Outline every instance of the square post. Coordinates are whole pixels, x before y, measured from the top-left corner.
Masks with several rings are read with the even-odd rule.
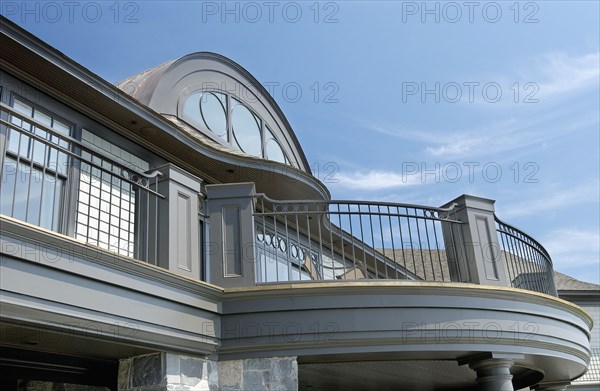
[[[206,185],[208,215],[210,216],[210,228],[208,248],[209,258],[209,282],[223,287],[235,287],[252,286],[256,284],[255,258],[255,247],[254,208],[255,187],[254,183],[239,183],[233,184]]]
[[[147,229],[156,229],[157,253],[154,263],[173,272],[197,279],[201,279],[201,240],[199,232],[199,201],[202,180],[172,164],[167,164],[157,168],[162,174],[158,184],[157,191],[166,197],[158,201],[157,221]]]
[[[467,195],[463,195],[441,206],[445,208],[457,204],[450,216],[464,223],[460,226],[446,222],[443,226],[443,230],[450,269],[450,274],[453,281],[468,282],[484,285],[491,285],[510,286],[506,274],[504,265],[501,260],[501,251],[495,226],[494,211],[494,200]]]

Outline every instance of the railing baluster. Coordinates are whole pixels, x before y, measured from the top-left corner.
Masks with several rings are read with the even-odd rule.
[[[352,258],[353,264],[354,278],[358,280],[357,273],[357,267],[355,251],[354,237],[353,226],[352,221],[354,216],[351,210],[351,204],[349,203],[347,204],[346,204],[348,209],[349,223],[349,229],[350,239],[351,243],[350,243],[352,251]],[[364,278],[366,279],[367,277],[365,274]]]
[[[342,215],[340,207],[340,202],[335,205],[337,206],[338,224],[339,229],[340,233],[339,237],[340,243],[340,251],[342,258],[342,268],[343,266],[342,274],[346,279],[348,278],[347,274],[347,270],[344,251],[344,236],[342,228],[343,226],[342,219]],[[335,260],[333,252],[334,247],[332,242],[332,257],[333,258],[335,263]]]
[[[430,239],[428,229],[428,221],[427,219],[423,219],[423,223],[425,228],[425,233],[427,241],[427,247],[428,251],[427,253],[429,257],[433,279],[433,281],[436,281],[436,276],[435,269],[433,261],[433,255],[432,253]],[[426,216],[427,212],[426,210],[422,210],[424,217]]]
[[[312,262],[312,238],[310,226],[310,208],[311,207],[307,206],[306,220],[307,226],[308,251],[308,262]],[[323,257],[321,252],[318,256],[322,265],[323,262]],[[314,218],[319,219],[319,216],[317,212]],[[317,224],[320,224],[319,220],[318,222],[317,220]],[[317,210],[318,212],[318,204],[317,206]]]
[[[418,278],[419,274],[416,265],[415,254],[414,243],[412,237],[412,232],[410,224],[411,224],[410,219],[410,217],[407,217],[407,224],[409,233],[409,237],[411,253],[413,262],[413,271],[416,277]],[[408,208],[405,208],[407,216],[409,215]]]
[[[291,252],[290,245],[291,247],[291,243],[289,239],[288,215],[287,213],[284,216],[285,236],[285,240],[286,260],[289,274],[289,270],[292,270],[291,255],[290,257]],[[299,275],[299,279],[302,280],[302,265],[299,265],[298,270]]]
[[[405,275],[405,279],[409,279],[408,277],[408,273],[406,265],[406,254],[404,244],[404,237],[402,231],[402,219],[400,213],[399,207],[396,207],[398,223],[399,228],[400,240],[402,254],[402,258]]]
[[[552,264],[549,256],[542,246],[533,239],[524,233],[512,227],[496,218],[497,228],[497,232],[501,236],[501,240],[509,274],[512,272],[512,286],[524,288],[550,294],[555,294]],[[520,285],[519,281],[526,281],[530,285],[524,287]],[[525,279],[528,275],[529,279]]]
[[[267,257],[266,250],[268,245],[266,241],[267,239],[266,240],[268,233],[266,227],[266,218],[264,214],[262,215],[263,231],[263,236],[264,234],[263,240],[264,246],[262,254],[263,256],[264,261],[259,260],[257,261],[262,263],[261,264],[262,270],[264,274],[264,278],[263,282],[267,282],[268,280],[267,265]],[[265,214],[266,211],[264,203],[264,198],[261,198],[261,212]]]
[[[366,279],[368,275],[368,270],[366,254],[366,248],[364,232],[363,221],[362,217],[363,215],[361,212],[361,206],[362,205],[358,204],[358,211],[360,230],[361,235],[359,239],[361,243],[362,247],[363,259],[363,265],[365,277]],[[377,276],[374,277],[377,278]]]
[[[382,246],[381,245],[382,253],[385,253],[385,247],[384,236],[383,232],[382,219],[380,205],[377,205],[377,209],[378,213],[377,214],[377,218],[379,222],[381,240]],[[385,274],[385,278],[388,279],[388,268],[385,264],[384,266]]]
[[[441,279],[442,281],[446,281],[446,279],[444,273],[444,269],[442,263],[441,256],[441,252],[439,247],[439,243],[437,233],[437,223],[439,226],[439,222],[434,221],[433,219],[432,223],[436,248],[439,266],[440,267]]]
[[[396,257],[393,229],[392,224],[391,214],[389,205],[387,205],[388,218],[390,234],[391,244],[391,248],[392,256],[394,264],[394,268],[396,277],[396,279],[399,279],[398,272],[398,263]],[[383,248],[383,251],[385,256],[385,248]]]
[[[375,251],[375,240],[374,235],[372,218],[373,216],[371,212],[371,205],[367,205],[368,209],[368,211],[367,215],[369,218],[369,224],[371,243],[371,247],[374,253]],[[376,259],[375,254],[373,254],[374,262],[374,269],[376,277],[378,280],[380,278],[378,268],[378,263]]]
[[[296,243],[298,248],[297,252],[299,267],[302,268],[303,264],[305,261],[305,257],[302,257],[303,252],[300,237],[300,230],[298,229],[299,225],[299,217],[298,219],[299,211],[299,206],[296,202],[294,205],[294,216],[296,231],[295,229],[296,235]],[[312,262],[310,258],[309,256],[309,262]],[[263,223],[265,219],[263,215]],[[313,265],[308,265],[311,266],[315,266]]]

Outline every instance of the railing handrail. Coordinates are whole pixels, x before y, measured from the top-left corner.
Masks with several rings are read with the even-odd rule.
[[[26,122],[49,134],[72,144],[76,147],[93,155],[98,156],[111,165],[118,167],[121,171],[118,178],[132,185],[147,191],[160,198],[165,198],[165,196],[147,186],[142,186],[139,182],[122,175],[123,172],[130,172],[134,175],[148,179],[163,175],[159,170],[151,170],[144,173],[126,166],[112,158],[107,154],[96,148],[85,145],[78,140],[72,137],[59,132],[49,127],[33,118],[18,112],[11,107],[5,104],[0,102],[0,108],[12,116],[16,117],[22,121]],[[0,119],[0,123],[10,129],[12,129],[62,153],[104,172],[111,175],[117,175],[117,173],[106,168],[99,164],[53,142],[31,131],[10,122],[4,119]]]
[[[386,206],[402,208],[419,209],[430,211],[443,212],[452,212],[457,205],[459,204],[455,203],[446,208],[440,207],[436,207],[414,204],[401,203],[378,201],[343,200],[275,200],[269,197],[264,193],[256,193],[255,197],[261,197],[273,204],[308,204],[317,205],[322,204],[327,205],[338,204],[374,206]],[[407,215],[411,217],[416,217],[413,215]],[[299,211],[305,213],[309,211]],[[383,213],[374,213],[378,215]],[[423,215],[418,217],[424,217]]]

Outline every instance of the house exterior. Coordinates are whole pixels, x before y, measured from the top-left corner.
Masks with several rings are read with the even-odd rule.
[[[562,390],[586,372],[598,340],[590,338],[593,324],[585,298],[578,302],[575,291],[558,291],[572,302],[558,298],[550,256],[539,242],[494,215],[494,201],[466,194],[440,206],[332,200],[326,186],[314,176],[292,128],[274,100],[253,76],[235,62],[214,53],[195,53],[153,68],[114,86],[9,21],[2,18],[1,85],[1,263],[0,284],[2,389],[203,390],[476,390],[505,391],[523,389]]]
[[[600,389],[600,329],[597,328],[600,323],[600,285],[584,282],[555,271],[555,278],[558,296],[563,299],[571,302],[583,308],[592,318],[595,326],[592,330],[590,344],[592,356],[588,369],[585,375],[572,382],[568,390],[581,390],[590,391]]]

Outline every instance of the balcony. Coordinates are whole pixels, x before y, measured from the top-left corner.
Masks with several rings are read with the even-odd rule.
[[[232,282],[240,274],[242,261],[256,263],[254,282],[258,284],[321,281],[364,280],[397,280],[419,282],[469,283],[520,288],[556,296],[551,259],[545,249],[531,237],[498,219],[493,212],[493,201],[470,196],[462,196],[442,207],[430,207],[406,204],[357,201],[275,201],[263,194],[253,195],[253,189],[247,187],[245,194],[253,205],[251,229],[255,234],[250,243],[242,242],[245,250],[235,259],[235,247],[229,247],[229,257],[225,260],[235,271],[230,274]],[[214,243],[224,242],[227,249],[227,237],[214,237],[210,239]],[[255,254],[248,254],[248,244],[256,249]],[[209,197],[212,186],[208,186],[209,196],[208,203],[219,202]],[[237,241],[241,238],[239,232],[231,229]]]
[[[223,199],[240,203],[233,209],[215,209],[213,220],[224,223],[224,231],[214,229],[206,246],[210,253],[219,250],[218,242],[225,245],[212,259],[221,259],[230,277],[213,277],[224,285],[239,279],[243,263],[252,262],[254,280],[242,279],[246,285],[314,281],[369,280],[400,280],[418,282],[445,282],[505,286],[556,295],[551,258],[543,246],[523,232],[502,221],[494,214],[492,201],[464,195],[442,207],[359,201],[274,201],[264,194],[255,194],[252,186],[237,185],[207,186],[215,196],[205,201],[200,193],[200,180],[170,165],[145,170],[115,155],[116,146],[108,144],[112,154],[107,153],[92,135],[83,136],[83,142],[70,137],[49,122],[2,104],[2,113],[11,118],[0,122],[9,129],[7,153],[4,160],[2,213],[37,226],[59,232],[104,250],[177,271],[195,269],[191,276],[200,278],[201,241],[198,236],[202,230],[201,220],[189,218]],[[61,198],[69,199],[71,207],[58,205]],[[169,202],[168,193],[177,192],[176,202]],[[241,189],[244,193],[236,200],[235,191]],[[241,234],[242,227],[255,234]]]

